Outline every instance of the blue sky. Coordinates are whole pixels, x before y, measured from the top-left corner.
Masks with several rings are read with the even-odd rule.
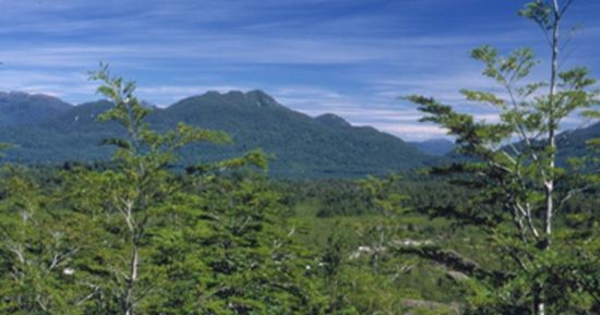
[[[494,114],[488,109],[462,101],[458,90],[462,88],[490,88],[494,85],[480,76],[481,66],[468,58],[470,49],[488,43],[506,52],[518,47],[531,46],[542,60],[550,53],[539,28],[516,14],[526,1],[514,0],[213,0],[2,0],[0,15],[0,90],[14,90],[55,95],[74,104],[97,99],[94,83],[87,80],[87,71],[97,69],[100,60],[109,63],[115,73],[137,81],[139,97],[160,106],[167,106],[182,98],[212,90],[222,91],[262,89],[284,105],[312,116],[327,112],[336,113],[356,125],[370,125],[408,140],[414,140],[441,137],[445,132],[433,126],[417,123],[419,114],[412,105],[397,100],[397,96],[417,93],[435,97],[481,118],[494,119]],[[562,56],[569,56],[564,66],[586,64],[596,77],[600,77],[600,0],[576,0],[565,21],[565,31],[578,24],[584,26],[574,36]],[[542,79],[548,71],[548,63],[543,61],[534,76]]]

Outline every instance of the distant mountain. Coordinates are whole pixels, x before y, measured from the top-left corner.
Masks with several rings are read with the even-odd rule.
[[[418,142],[408,142],[417,148],[421,152],[433,156],[440,157],[445,155],[451,152],[454,148],[454,143],[447,139],[431,139],[426,141]]]
[[[72,105],[65,102],[57,98],[41,94],[29,94],[21,92],[0,92],[0,126],[14,126],[26,124],[35,124],[50,118],[56,117],[72,108]]]
[[[273,174],[290,177],[322,177],[363,176],[367,174],[384,174],[421,166],[429,157],[398,138],[369,127],[354,127],[338,116],[328,114],[313,118],[285,107],[264,92],[256,91],[245,93],[234,91],[224,94],[213,92],[184,99],[165,109],[156,108],[149,118],[150,125],[157,130],[166,130],[181,122],[200,127],[225,131],[231,135],[235,143],[229,146],[195,145],[181,152],[183,165],[216,160],[240,155],[251,149],[261,148],[276,159],[269,165]],[[102,139],[123,134],[123,130],[114,123],[101,123],[96,121],[96,117],[111,106],[109,102],[100,101],[69,107],[60,113],[26,127],[7,123],[0,130],[0,142],[11,142],[19,146],[9,151],[6,159],[31,163],[59,163],[70,160],[91,161],[103,160],[109,158],[111,150],[98,145]]]
[[[560,165],[566,165],[566,158],[574,156],[583,156],[589,154],[586,143],[589,140],[595,138],[600,138],[600,121],[587,127],[570,130],[564,132],[558,135],[557,140],[557,144],[559,148],[557,155]]]
[[[557,166],[564,167],[568,167],[568,158],[587,156],[591,154],[586,143],[589,139],[600,138],[600,122],[599,122],[586,127],[563,131],[557,135],[556,142],[557,146],[556,159]],[[428,164],[433,165],[455,163],[463,162],[471,159],[461,154],[451,151],[441,157],[436,158],[427,162]],[[522,148],[523,143],[518,142],[513,144],[517,148]],[[507,146],[503,148],[511,153],[513,151]],[[433,152],[429,151],[430,155]]]

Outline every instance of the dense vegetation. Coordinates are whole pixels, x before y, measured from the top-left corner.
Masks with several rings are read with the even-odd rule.
[[[495,258],[496,253],[503,253],[504,248],[493,246],[484,232],[453,218],[469,209],[473,191],[417,174],[402,178],[355,180],[270,181],[258,170],[244,168],[222,173],[163,175],[153,179],[152,207],[147,209],[139,250],[138,283],[135,290],[135,314],[454,314],[468,310],[479,289],[468,270],[457,271],[454,266],[432,261],[409,249],[459,253],[481,268],[501,268],[504,263]],[[130,194],[126,174],[119,170],[97,170],[87,167],[64,169],[25,169],[9,165],[2,174],[2,279],[0,286],[3,314],[122,314],[122,299],[127,285],[131,250],[128,227],[119,203]],[[559,217],[558,232],[592,241],[586,245],[593,257],[598,257],[598,190],[590,190],[569,200]],[[599,303],[591,296],[572,297],[572,313],[598,312]],[[582,260],[581,272],[591,276],[589,286],[598,289],[598,264],[587,264]],[[566,283],[573,288],[577,292],[577,283]],[[557,272],[563,272],[565,267],[558,265]]]

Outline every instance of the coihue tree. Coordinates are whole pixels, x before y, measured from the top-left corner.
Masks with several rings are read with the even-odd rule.
[[[225,143],[231,141],[225,133],[190,127],[180,123],[176,129],[160,134],[151,130],[145,120],[152,111],[143,106],[134,94],[136,86],[132,81],[125,82],[121,77],[112,77],[107,66],[101,65],[100,70],[91,74],[91,79],[103,82],[97,91],[109,99],[115,105],[98,118],[104,121],[115,121],[125,129],[126,137],[107,139],[104,143],[116,146],[117,150],[113,159],[117,166],[116,171],[105,171],[106,180],[103,187],[98,187],[104,191],[105,210],[120,218],[120,223],[112,229],[121,237],[119,244],[114,248],[121,250],[122,254],[112,261],[113,281],[117,284],[113,287],[122,315],[133,315],[137,313],[136,306],[145,303],[144,299],[153,293],[152,277],[154,272],[144,257],[144,245],[149,242],[148,229],[168,206],[170,197],[180,188],[172,179],[174,175],[167,170],[168,166],[176,160],[175,152],[189,143],[198,142]]]
[[[480,313],[529,313],[542,315],[548,313],[578,312],[600,307],[598,289],[588,283],[595,282],[587,277],[598,269],[598,249],[586,249],[586,244],[598,242],[593,235],[580,235],[580,231],[564,229],[555,230],[560,209],[573,195],[600,183],[600,178],[595,174],[575,172],[576,168],[564,169],[557,164],[557,154],[561,149],[558,134],[565,119],[598,105],[598,90],[593,89],[596,82],[583,66],[560,72],[559,63],[561,22],[573,1],[544,1],[538,0],[527,4],[520,14],[541,27],[551,48],[549,80],[533,83],[529,78],[531,71],[538,63],[530,49],[519,49],[505,57],[489,46],[474,49],[470,56],[484,65],[483,75],[494,80],[505,92],[500,96],[487,91],[465,90],[461,91],[468,101],[489,105],[497,110],[499,120],[496,124],[477,120],[472,115],[456,112],[452,106],[442,104],[432,98],[413,96],[405,98],[419,105],[419,109],[426,114],[422,121],[435,123],[447,129],[449,134],[455,137],[458,152],[471,157],[473,162],[447,167],[447,171],[469,174],[468,180],[461,179],[462,183],[481,190],[470,209],[454,209],[453,217],[477,226],[486,233],[498,256],[499,266],[494,270],[467,263],[458,255],[434,247],[402,250],[439,260],[472,275],[474,294],[472,301],[476,311]]]

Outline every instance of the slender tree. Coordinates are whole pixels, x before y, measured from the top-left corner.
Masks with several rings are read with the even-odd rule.
[[[548,1],[537,0],[526,5],[519,14],[536,22],[543,30],[551,50],[549,81],[531,83],[527,78],[537,62],[531,49],[518,49],[506,57],[500,57],[496,49],[486,46],[472,50],[471,56],[484,64],[483,75],[496,81],[506,91],[503,97],[485,91],[461,90],[467,100],[490,105],[498,111],[500,120],[497,124],[474,120],[473,115],[458,113],[450,106],[441,104],[433,99],[420,96],[410,96],[406,98],[419,105],[419,109],[427,115],[421,120],[439,124],[455,137],[459,152],[474,158],[474,162],[452,166],[446,170],[470,173],[473,179],[466,182],[472,187],[483,188],[478,200],[479,207],[459,216],[481,227],[491,238],[503,254],[510,258],[512,268],[491,271],[463,261],[460,256],[434,248],[414,250],[409,248],[403,250],[443,261],[471,274],[496,288],[498,297],[515,312],[526,301],[530,302],[532,314],[545,315],[550,304],[557,313],[571,297],[563,291],[570,285],[581,288],[583,283],[574,284],[557,270],[575,270],[581,266],[575,261],[564,260],[581,254],[581,248],[571,246],[578,238],[555,234],[556,213],[575,194],[590,188],[599,182],[595,175],[567,172],[557,164],[557,154],[561,151],[558,133],[565,118],[598,104],[598,91],[591,90],[596,81],[588,77],[588,70],[582,67],[560,72],[559,66],[560,40],[559,33],[562,21],[573,1],[568,0],[561,4],[558,0]],[[569,189],[555,190],[559,183]],[[504,297],[499,287],[507,292]]]
[[[133,315],[137,313],[136,307],[149,293],[151,284],[141,285],[144,275],[141,274],[140,266],[144,261],[142,254],[143,245],[148,241],[148,230],[154,220],[153,215],[160,213],[160,209],[168,202],[170,196],[178,187],[168,180],[174,175],[167,170],[169,165],[175,161],[175,151],[192,142],[228,143],[230,139],[225,133],[194,128],[181,124],[174,130],[161,134],[151,131],[145,120],[152,110],[142,106],[135,94],[135,83],[131,81],[125,82],[121,77],[112,77],[107,66],[102,64],[100,70],[91,74],[91,78],[103,83],[97,90],[115,105],[100,116],[100,121],[117,121],[126,131],[126,138],[105,139],[105,143],[118,147],[113,160],[118,164],[118,172],[108,171],[105,190],[108,210],[121,218],[122,225],[118,228],[123,231],[123,245],[129,252],[122,259],[125,263],[116,268],[114,275],[118,286],[118,299],[122,315]]]

